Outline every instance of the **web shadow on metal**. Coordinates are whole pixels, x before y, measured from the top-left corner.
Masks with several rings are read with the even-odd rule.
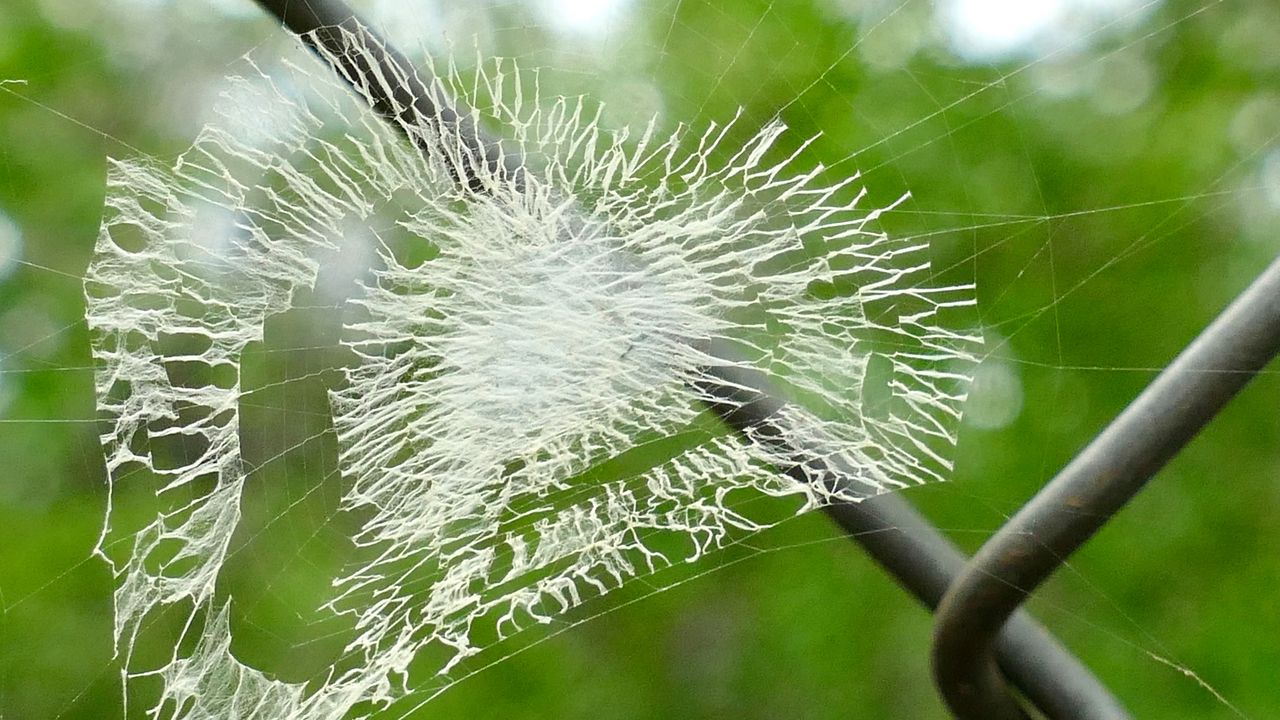
[[[1039,713],[1054,720],[1123,720],[1130,715],[1089,670],[1019,607],[1029,593],[1120,508],[1162,464],[1175,454],[1280,348],[1280,265],[1278,261],[1051,484],[1018,513],[971,561],[901,497],[892,494],[824,507],[826,514],[923,605],[938,612],[934,657],[937,682],[951,710],[962,719],[1020,720],[1029,716],[1006,682]],[[371,31],[341,0],[257,0],[258,4],[313,47],[321,46],[335,59],[334,70],[348,82],[359,77],[373,109],[389,121],[430,118],[466,148],[450,171],[458,184],[480,194],[484,189],[475,171],[482,167],[518,185],[523,172],[453,99],[443,98],[406,58]],[[727,425],[758,442],[783,442],[776,420],[783,405],[763,374],[726,365],[714,369],[698,388]],[[812,453],[795,452],[797,466],[782,469],[803,482],[813,480]],[[353,53],[344,41],[344,32],[359,38],[366,53]],[[405,84],[388,85],[389,78],[408,78]],[[842,473],[825,473],[832,484]]]

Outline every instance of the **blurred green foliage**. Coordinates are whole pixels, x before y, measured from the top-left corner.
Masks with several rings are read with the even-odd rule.
[[[741,108],[743,133],[778,113],[802,137],[822,133],[805,153],[838,177],[861,169],[873,206],[912,196],[881,223],[890,233],[930,238],[943,279],[977,283],[989,354],[974,391],[952,483],[907,492],[961,543],[972,549],[1097,431],[1280,249],[1280,11],[1268,1],[1131,3],[1118,19],[1063,18],[1047,35],[994,58],[962,58],[946,21],[955,3],[836,0],[685,0],[636,4],[613,18],[603,39],[558,30],[535,3],[381,3],[366,10],[412,41],[418,26],[397,24],[392,15],[446,24],[466,48],[466,31],[482,31],[481,47],[565,71],[564,89],[605,96],[618,123],[659,110],[668,124],[728,119]],[[111,577],[94,548],[107,499],[93,416],[92,378],[79,282],[95,241],[107,155],[174,156],[207,118],[221,78],[244,52],[270,53],[281,33],[246,0],[90,3],[77,0],[16,0],[0,5],[0,482],[0,718],[117,718],[123,713],[111,639]],[[929,618],[819,516],[804,516],[724,553],[703,569],[722,568],[563,632],[449,690],[412,717],[619,718],[944,718],[928,677]],[[1142,718],[1280,717],[1280,581],[1278,376],[1266,373],[1033,601],[1034,609]],[[226,582],[247,588],[242,654],[278,667],[313,668],[325,649],[292,641],[309,622],[292,610],[323,594],[308,574],[332,559],[322,545],[337,491],[312,494],[315,467],[286,458],[263,466],[244,521],[261,532],[226,570]],[[266,397],[283,444],[318,431],[296,418],[324,407],[319,392]],[[305,374],[331,361],[296,354],[285,372]]]

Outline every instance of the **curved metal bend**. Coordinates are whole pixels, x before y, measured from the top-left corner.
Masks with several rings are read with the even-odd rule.
[[[502,162],[509,177],[518,178],[521,169],[461,113],[414,75],[407,60],[375,35],[339,0],[257,0],[259,4],[312,45],[319,44],[337,60],[335,70],[349,83],[372,92],[372,108],[399,128],[415,120],[438,118],[452,128],[469,149],[470,159],[493,167]],[[949,584],[965,565],[966,557],[901,497],[884,494],[858,503],[841,503],[826,507],[825,512],[926,607],[935,609]],[[998,652],[1002,667],[1035,705],[1053,717],[1100,719],[1127,717],[1119,705],[1089,671],[1025,613],[1018,613],[998,639]],[[772,419],[783,406],[762,374],[726,365],[707,369],[704,381],[698,384],[709,405],[732,428],[768,440]],[[374,57],[352,57],[335,27],[358,35]],[[464,161],[454,178],[477,193],[485,191]],[[386,79],[404,78],[405,86],[388,87]],[[793,468],[792,475],[805,481],[804,474]],[[712,353],[727,353],[722,347]],[[378,78],[361,77],[371,73]]]
[[[904,499],[896,494],[884,494],[856,502],[838,502],[824,507],[823,511],[907,590],[930,610],[936,609],[948,587],[965,567],[967,557]],[[1130,717],[1123,707],[1089,671],[1026,612],[1017,612],[995,641],[999,665],[1031,702],[1049,717],[1083,720],[1122,720]],[[773,423],[783,405],[762,373],[729,364],[706,369],[710,378],[698,386],[704,396],[721,399],[707,403],[730,427],[765,442],[779,434]],[[814,468],[790,468],[789,473],[799,481],[808,481]],[[721,358],[729,354],[727,350],[713,347],[711,354]],[[848,471],[828,474],[830,478],[849,476]]]
[[[1120,415],[982,547],[948,591],[937,612],[933,656],[934,678],[953,713],[962,720],[1020,720],[1025,717],[1010,695],[996,666],[998,632],[1023,601],[1137,492],[1171,458],[1280,351],[1280,262],[1278,258],[1145,389]]]

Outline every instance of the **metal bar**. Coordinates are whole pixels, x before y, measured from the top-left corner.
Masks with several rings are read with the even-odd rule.
[[[373,98],[373,108],[403,131],[406,123],[428,119],[436,112],[460,129],[477,158],[493,167],[500,162],[518,179],[520,170],[503,157],[496,142],[485,138],[480,128],[464,124],[465,114],[447,105],[449,99],[430,94],[428,84],[412,73],[410,62],[370,31],[341,0],[256,0],[291,30],[311,43],[320,43],[341,61],[335,69],[354,86],[382,88],[378,83],[358,80],[359,74],[372,71],[367,60],[349,57],[338,27],[358,35],[376,57],[373,64],[390,71],[380,76],[412,78],[412,84]],[[965,565],[966,557],[900,496],[884,495],[857,502],[843,502],[824,507],[825,513],[926,607],[935,609],[949,584]],[[1032,702],[1053,717],[1117,720],[1128,717],[1119,704],[1086,668],[1025,613],[1018,613],[999,638],[998,651],[1003,668]],[[764,374],[727,364],[706,369],[698,388],[710,406],[731,428],[759,439],[780,436],[771,423],[782,406]],[[476,192],[483,192],[482,184],[464,163],[455,178]],[[808,481],[800,466],[788,470],[793,477]],[[729,357],[727,348],[714,347],[713,356]],[[417,108],[411,116],[398,108]],[[839,472],[826,474],[830,478],[842,476]]]
[[[1131,498],[1280,351],[1280,261],[1276,260],[1167,367],[1124,411],[981,548],[948,591],[937,611],[932,664],[937,684],[953,713],[962,720],[1020,720],[1025,717],[1006,687],[996,664],[997,633],[1024,600]]]
[[[899,494],[889,493],[856,502],[837,502],[823,507],[824,512],[926,608],[935,610],[949,586],[964,568],[968,558]],[[1025,611],[1018,611],[995,641],[1000,667],[1029,700],[1048,717],[1087,720],[1126,720],[1130,715],[1092,673]],[[734,365],[722,365],[705,370],[713,378],[699,388],[705,396],[724,399],[707,403],[730,426],[747,436],[766,439],[782,433],[772,425],[783,406],[764,373]],[[788,473],[802,483],[815,475],[811,460],[809,466],[788,469]],[[828,478],[849,477],[851,469],[836,469]],[[714,347],[710,353],[717,357],[727,357],[730,351]]]
[[[434,153],[446,164],[454,180],[477,192],[484,192],[482,177],[487,174],[474,171],[479,166],[488,166],[488,175],[520,182],[522,174],[515,158],[505,156],[496,140],[486,137],[468,113],[458,111],[453,101],[414,72],[414,66],[406,57],[376,34],[342,0],[255,0],[313,49],[321,47],[338,59],[334,71],[369,101],[372,109],[402,132],[424,153],[431,151],[427,145],[435,136],[448,136],[458,142],[462,152],[455,158],[449,153]],[[349,37],[357,39],[357,47],[368,48],[368,53],[351,52]],[[409,132],[408,128],[424,128],[434,132]]]

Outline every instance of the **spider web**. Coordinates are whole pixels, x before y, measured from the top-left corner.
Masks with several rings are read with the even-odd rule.
[[[1052,211],[1044,197],[1052,181],[1030,176],[1027,188],[1041,196],[1041,213],[1001,214],[1001,208],[1020,206],[1010,199],[985,197],[980,153],[964,145],[966,128],[1009,106],[1029,108],[1057,90],[1017,84],[1029,75],[1050,74],[1052,61],[1036,60],[1023,69],[998,74],[955,71],[952,88],[937,96],[937,84],[900,64],[910,52],[897,47],[898,22],[922,9],[912,4],[862,8],[862,37],[846,55],[791,30],[789,15],[767,5],[736,10],[688,0],[652,12],[657,18],[646,33],[631,33],[624,14],[609,19],[603,32],[576,46],[579,29],[563,29],[503,4],[446,18],[457,29],[449,35],[469,51],[453,53],[447,41],[429,41],[428,53],[454,56],[467,77],[479,76],[469,58],[471,33],[481,28],[484,52],[518,56],[522,68],[542,67],[544,88],[605,98],[607,126],[635,123],[658,108],[665,123],[723,121],[741,110],[734,139],[744,140],[779,114],[791,129],[779,142],[801,144],[817,132],[852,124],[832,117],[854,116],[865,136],[822,135],[805,150],[834,168],[823,181],[840,181],[856,168],[865,171],[866,207],[894,205],[906,188],[930,201],[908,200],[881,220],[895,238],[933,240],[934,271],[967,283],[1004,245],[1016,248],[1003,281],[980,290],[990,351],[978,381],[987,387],[969,418],[975,427],[999,428],[1018,419],[1020,398],[1040,367],[1063,383],[1056,393],[1067,416],[1082,412],[1072,402],[1071,370],[1141,376],[1158,368],[1160,353],[1077,359],[1071,356],[1071,329],[1057,317],[1080,291],[1107,287],[1107,269],[1161,243],[1206,211],[1192,202],[1218,208],[1242,199],[1250,190],[1210,186],[1196,197],[1160,199],[1146,216],[1139,207],[1122,211],[1141,217],[1123,246],[1101,248],[1102,261],[1082,269],[1061,266],[1063,242],[1071,242],[1077,214]],[[246,349],[243,412],[258,429],[246,454],[252,467],[242,523],[221,582],[240,598],[247,610],[228,619],[238,632],[275,634],[283,648],[276,657],[249,657],[249,664],[269,668],[273,676],[305,683],[335,655],[353,628],[311,613],[291,631],[288,616],[321,606],[329,588],[317,581],[351,565],[342,542],[356,532],[339,510],[343,495],[333,431],[321,416],[327,412],[326,389],[339,386],[346,362],[332,312],[354,287],[351,278],[321,275],[309,296],[295,297],[288,315],[269,323],[261,342]],[[959,204],[982,211],[940,214],[929,183],[912,168],[916,157],[940,151],[957,157],[955,172],[972,177],[969,193]],[[717,437],[715,427],[696,421],[684,441],[644,438],[667,456]],[[877,100],[875,79],[851,77],[847,65],[882,63],[894,75],[893,94]],[[372,264],[357,242],[328,251],[356,266]],[[1020,345],[1051,348],[1045,355],[1019,356],[1011,344],[1014,338],[1045,337],[1050,341]],[[694,67],[687,62],[687,42],[705,43],[710,61]],[[650,458],[622,457],[604,476],[647,466]],[[382,224],[370,245],[402,243],[395,226]],[[1206,5],[1148,26],[1152,34],[1212,6]],[[177,636],[167,618],[147,622],[158,637]],[[749,503],[773,521],[792,513]],[[874,86],[854,100],[844,83]],[[1142,35],[1126,39],[1118,48],[1143,47]],[[402,38],[423,42],[414,29],[401,25]],[[696,572],[676,570],[667,587]],[[140,666],[165,659],[164,646]],[[1138,646],[1161,648],[1155,638],[1143,637]],[[561,629],[583,616],[570,616],[554,622]],[[1084,222],[1108,210],[1078,213]],[[781,93],[792,99],[782,109],[774,98]],[[238,649],[237,656],[253,655],[252,643]],[[604,46],[617,47],[610,59],[601,58]],[[386,201],[393,212],[405,204],[399,199]],[[648,65],[632,62],[638,55],[653,58]],[[345,226],[336,234],[345,238],[355,231]],[[325,650],[326,635],[340,640]],[[916,39],[914,53],[927,46]]]
[[[941,325],[938,311],[972,306],[971,286],[928,285],[927,245],[896,242],[866,228],[881,213],[861,211],[852,180],[820,185],[820,168],[796,168],[796,150],[771,159],[785,127],[774,122],[721,154],[735,122],[665,134],[654,119],[641,129],[610,132],[598,126],[601,109],[582,98],[545,97],[541,79],[503,61],[480,64],[470,80],[453,67],[427,69],[441,95],[494,115],[512,134],[502,153],[522,160],[523,173],[475,161],[443,116],[415,114],[399,121],[404,143],[374,113],[369,79],[352,78],[368,109],[322,67],[285,61],[286,79],[263,73],[235,84],[223,124],[211,124],[169,170],[127,160],[112,164],[103,230],[86,281],[100,412],[115,427],[104,439],[113,500],[103,544],[117,575],[115,635],[125,664],[127,698],[140,677],[163,681],[154,712],[173,717],[313,718],[342,716],[358,705],[385,705],[422,686],[409,675],[412,663],[446,686],[468,658],[637,578],[700,557],[768,524],[747,509],[753,495],[802,497],[801,509],[836,500],[848,502],[945,475],[977,338]],[[341,344],[355,356],[329,397],[344,488],[339,510],[359,517],[350,566],[332,580],[336,595],[323,608],[354,624],[340,657],[312,688],[275,679],[232,655],[231,607],[216,589],[240,520],[246,479],[240,367],[247,348],[318,279],[321,266],[363,224],[400,231],[400,251],[375,231],[376,267],[355,285]],[[648,443],[674,439],[698,422],[697,402],[733,403],[705,389],[724,365],[765,371],[803,400],[780,411],[773,437],[714,435],[638,472],[607,480],[592,470]],[[155,668],[134,660],[144,622],[168,610],[188,606],[173,656]],[[161,510],[141,527],[117,528],[116,489],[152,484]],[[357,36],[345,34],[347,50],[376,65]],[[869,369],[876,358],[887,368],[878,389]],[[457,183],[457,167],[475,166],[472,181]],[[804,482],[782,472],[794,465],[810,475]],[[395,197],[394,214],[377,211]]]

